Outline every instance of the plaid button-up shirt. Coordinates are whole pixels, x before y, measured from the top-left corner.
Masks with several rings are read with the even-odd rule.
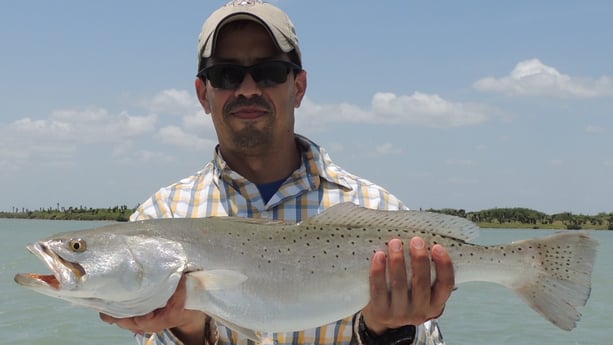
[[[142,204],[131,217],[131,221],[155,218],[206,217],[211,216],[233,216],[274,219],[297,222],[317,214],[330,206],[344,202],[351,202],[364,207],[375,209],[397,210],[406,208],[397,198],[378,185],[349,173],[332,162],[325,150],[306,138],[298,135],[296,139],[302,154],[300,167],[290,175],[266,204],[262,198],[256,185],[228,167],[218,150],[215,150],[214,159],[196,174],[160,190]],[[267,338],[273,345],[298,345],[315,344],[319,345],[348,344],[355,342],[354,314],[346,318],[325,326],[298,332],[272,334]],[[417,343],[430,344],[443,344],[435,322],[430,322],[418,328]],[[221,324],[217,324],[219,345],[251,344],[252,342]],[[159,333],[142,336],[137,335],[137,341],[142,344],[183,344],[168,330]]]

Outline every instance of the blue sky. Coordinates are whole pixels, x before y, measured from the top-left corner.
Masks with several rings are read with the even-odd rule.
[[[297,113],[297,132],[307,135],[328,149],[333,159],[349,171],[383,185],[412,208],[462,208],[470,211],[496,207],[529,207],[549,213],[568,211],[591,214],[613,211],[613,29],[613,1],[309,1],[281,0],[272,2],[287,11],[297,28],[309,81],[307,98]],[[56,206],[106,207],[123,204],[133,207],[159,189],[199,170],[209,161],[216,139],[211,122],[198,105],[193,88],[196,65],[196,39],[205,17],[226,1],[21,1],[5,2],[0,13],[0,94],[0,190],[0,210]]]

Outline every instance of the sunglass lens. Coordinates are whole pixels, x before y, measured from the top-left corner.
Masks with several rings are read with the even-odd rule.
[[[289,72],[289,68],[285,63],[278,61],[270,61],[258,64],[252,67],[251,74],[256,82],[263,87],[268,87],[273,86],[277,84],[283,83],[287,80],[287,76]]]
[[[213,87],[217,88],[228,89],[234,89],[238,87],[244,78],[245,74],[245,70],[241,66],[225,65],[218,65],[216,66],[211,66],[207,71],[206,76],[210,81]]]

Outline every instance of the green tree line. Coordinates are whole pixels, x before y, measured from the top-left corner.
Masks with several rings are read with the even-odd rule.
[[[98,220],[121,221],[128,221],[130,215],[134,212],[135,208],[130,208],[126,205],[119,205],[106,208],[96,208],[81,206],[74,207],[72,206],[68,207],[60,206],[58,203],[56,207],[41,208],[37,210],[13,207],[11,211],[0,211],[0,218],[14,218],[37,219],[64,220]]]
[[[477,223],[482,227],[510,227],[537,228],[555,228],[578,229],[604,229],[613,230],[613,212],[609,213],[600,213],[593,215],[574,214],[570,212],[565,212],[553,214],[548,214],[528,208],[494,208],[472,212],[467,212],[462,209],[430,209],[427,211],[442,213],[462,217]]]

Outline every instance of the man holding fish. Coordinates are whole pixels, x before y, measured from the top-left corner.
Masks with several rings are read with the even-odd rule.
[[[198,71],[195,87],[200,102],[213,121],[219,141],[212,161],[196,174],[160,190],[142,204],[132,217],[131,221],[158,218],[198,218],[212,216],[232,216],[276,219],[292,222],[305,220],[336,204],[347,202],[374,209],[398,210],[406,208],[398,199],[379,186],[349,173],[333,163],[325,151],[311,140],[294,133],[294,109],[299,107],[307,89],[307,73],[302,68],[301,53],[294,27],[285,13],[272,5],[254,0],[230,2],[212,14],[203,25],[198,44]],[[454,273],[450,257],[442,246],[434,245],[429,253],[423,240],[417,236],[409,240],[411,276],[407,277],[402,240],[394,239],[389,242],[387,253],[380,251],[372,255],[370,273],[370,303],[357,314],[327,325],[298,332],[269,334],[267,340],[279,344],[340,344],[359,343],[367,345],[406,344],[444,344],[435,319],[441,315],[454,286]],[[248,340],[227,325],[221,324],[199,311],[185,309],[185,279],[182,279],[175,293],[163,308],[142,316],[126,318],[116,318],[101,313],[102,320],[137,333],[138,341],[148,344],[238,344]],[[431,260],[436,268],[436,279],[431,286]]]

